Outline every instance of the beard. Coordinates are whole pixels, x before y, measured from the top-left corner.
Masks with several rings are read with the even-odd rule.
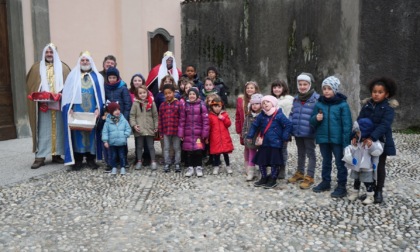
[[[53,59],[55,58],[52,57],[46,57],[45,60],[47,63],[53,63]]]
[[[91,70],[91,65],[82,65],[80,66],[82,71],[85,72],[87,72]]]

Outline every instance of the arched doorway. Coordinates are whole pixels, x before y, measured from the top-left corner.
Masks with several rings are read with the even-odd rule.
[[[12,93],[10,72],[9,55],[8,33],[7,26],[7,15],[6,0],[0,0],[0,55],[3,55],[0,59],[0,140],[12,139],[16,138],[16,129],[14,121],[13,98]]]
[[[170,51],[174,52],[174,37],[169,34],[166,30],[162,28],[158,28],[153,32],[148,32],[149,42],[149,69],[150,69],[157,65],[161,63],[162,59],[163,53],[169,50]]]

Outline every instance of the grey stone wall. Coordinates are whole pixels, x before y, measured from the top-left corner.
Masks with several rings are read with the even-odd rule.
[[[243,93],[243,85],[249,80],[257,80],[265,94],[269,93],[271,81],[277,78],[286,80],[293,95],[297,91],[295,78],[303,71],[312,73],[316,79],[315,88],[319,93],[322,80],[329,75],[336,75],[342,81],[341,92],[348,96],[354,119],[360,109],[359,99],[368,95],[364,86],[368,79],[388,72],[400,82],[403,75],[409,72],[414,76],[414,69],[418,69],[418,63],[412,55],[413,67],[409,67],[408,62],[401,63],[409,56],[407,48],[415,48],[415,35],[411,35],[411,40],[406,38],[407,34],[416,32],[419,17],[414,17],[416,12],[416,1],[380,1],[368,1],[326,0],[322,1],[308,0],[254,0],[232,1],[220,0],[183,3],[182,8],[182,65],[193,63],[197,66],[200,76],[204,76],[206,68],[211,65],[218,67],[223,78],[230,88],[232,102],[239,93]],[[399,33],[394,34],[395,46],[400,48],[401,53],[394,55],[391,51],[380,58],[372,56],[377,53],[383,55],[391,46],[385,38],[388,32],[381,28],[385,24],[392,25],[396,11],[400,15],[409,15],[404,19],[399,21]],[[399,119],[406,113],[406,104],[402,103],[398,111],[394,129],[414,125],[408,121]],[[402,69],[403,74],[399,71],[403,64],[407,66],[406,70]],[[389,6],[396,6],[394,12],[389,11]],[[378,42],[382,44],[383,49],[377,46]],[[394,57],[401,60],[389,60]],[[383,18],[382,23],[376,21]],[[378,33],[384,34],[379,38]]]

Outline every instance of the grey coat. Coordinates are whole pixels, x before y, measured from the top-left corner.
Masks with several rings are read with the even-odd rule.
[[[134,128],[135,124],[140,126],[140,132],[138,132],[133,128],[133,133],[135,137],[142,136],[154,136],[156,131],[158,130],[158,115],[156,106],[153,101],[150,109],[146,109],[146,104],[140,104],[139,100],[134,100],[130,113],[130,126]]]

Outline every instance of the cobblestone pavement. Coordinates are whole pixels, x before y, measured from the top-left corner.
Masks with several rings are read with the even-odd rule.
[[[420,135],[409,135],[395,134],[398,156],[389,158],[384,204],[365,206],[359,201],[351,202],[346,199],[332,199],[329,192],[317,194],[281,180],[277,188],[270,190],[253,187],[252,183],[246,182],[243,173],[242,145],[237,144],[231,157],[234,174],[211,175],[210,167],[206,168],[204,178],[187,178],[180,174],[162,172],[162,167],[156,172],[151,172],[148,167],[140,171],[131,170],[128,175],[114,177],[99,170],[84,169],[78,172],[59,171],[0,188],[0,251],[420,251],[420,222],[419,151]],[[292,175],[296,166],[296,149],[293,141],[289,146],[288,176]],[[320,155],[317,149],[318,158],[316,181],[320,182]],[[235,143],[239,142],[232,126],[231,131]],[[129,150],[132,158],[134,150]],[[160,145],[156,144],[159,153]]]

